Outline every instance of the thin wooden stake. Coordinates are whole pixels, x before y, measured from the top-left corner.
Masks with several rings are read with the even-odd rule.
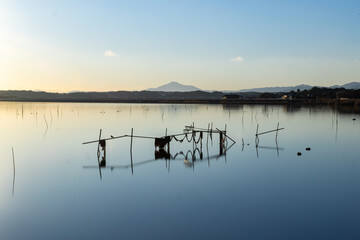
[[[211,126],[210,135],[211,141],[212,147],[213,145],[212,133],[213,129],[213,123],[212,121]]]
[[[101,128],[99,134],[98,147],[97,151],[98,157],[99,159],[100,151],[100,143],[102,131],[102,130]]]
[[[278,121],[277,127],[276,131],[277,129],[275,139],[277,140],[278,133],[279,129],[279,123]]]
[[[131,130],[131,138],[130,151],[131,165],[132,175],[133,173],[133,166],[132,151],[133,137],[133,127]]]
[[[259,124],[257,124],[257,128],[256,132],[255,143],[257,149],[259,142],[258,132]]]
[[[208,146],[209,134],[210,131],[209,127],[210,129],[210,124],[208,124],[207,135],[207,144]]]

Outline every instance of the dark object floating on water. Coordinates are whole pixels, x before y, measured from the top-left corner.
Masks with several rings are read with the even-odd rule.
[[[312,148],[308,147],[307,146],[306,151],[310,151],[311,149]]]
[[[249,146],[251,144],[248,143],[247,145]]]
[[[353,118],[352,120],[355,121],[357,119]]]
[[[300,156],[303,154],[300,152],[298,152],[297,155]]]

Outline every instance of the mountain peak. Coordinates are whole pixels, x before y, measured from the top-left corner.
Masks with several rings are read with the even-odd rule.
[[[149,91],[156,91],[173,92],[184,92],[197,91],[202,90],[192,85],[184,85],[180,83],[173,81],[170,82],[164,85],[160,86],[156,88],[150,88],[146,90]]]

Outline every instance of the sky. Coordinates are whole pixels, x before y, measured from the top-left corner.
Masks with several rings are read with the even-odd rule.
[[[141,90],[162,85],[174,81],[208,90],[235,90],[258,87],[289,86],[304,84],[323,86],[339,85],[360,80],[360,0],[307,0],[297,1],[287,0],[279,1],[205,0],[159,1],[139,0],[119,1],[71,0],[0,0],[0,89],[37,90],[56,92],[65,92],[78,90],[85,91]]]

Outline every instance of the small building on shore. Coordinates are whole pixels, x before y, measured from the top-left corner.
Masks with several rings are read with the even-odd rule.
[[[296,96],[294,94],[288,93],[290,94],[286,94],[281,97],[281,99],[286,100],[292,100],[296,99]]]
[[[222,98],[223,101],[237,101],[241,99],[240,95],[236,94],[225,94],[227,95],[223,95]]]

